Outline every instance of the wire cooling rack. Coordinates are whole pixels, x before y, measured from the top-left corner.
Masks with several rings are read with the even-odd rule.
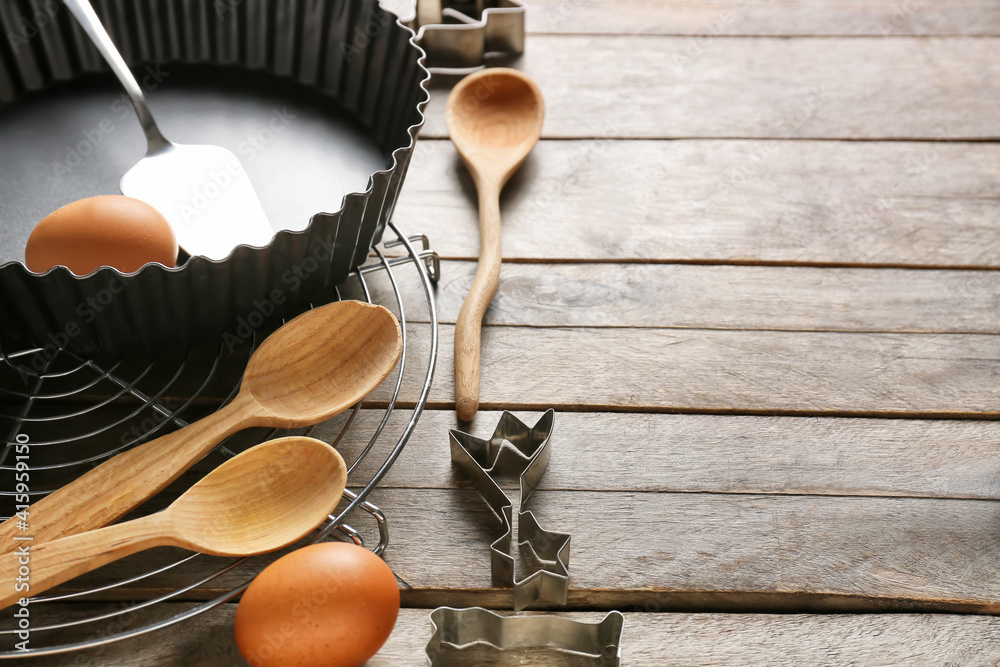
[[[0,516],[9,517],[13,511],[16,447],[21,441],[30,441],[30,489],[32,502],[124,450],[186,425],[221,407],[237,394],[241,373],[262,335],[237,346],[227,343],[162,357],[114,359],[84,358],[62,348],[0,351],[0,437],[6,438],[0,461]],[[379,251],[327,300],[351,297],[373,302],[372,274],[387,277],[390,297],[379,300],[397,314],[403,332],[403,351],[390,398],[379,401],[380,410],[355,408],[319,428],[348,461],[348,488],[340,508],[316,532],[292,548],[330,538],[333,532],[364,546],[363,533],[347,523],[348,518],[364,518],[379,534],[373,551],[380,555],[389,544],[388,520],[381,510],[366,499],[400,456],[426,404],[436,364],[438,341],[433,287],[441,265],[424,236],[405,236],[390,222],[385,249],[400,248],[406,252],[392,258]],[[230,560],[170,549],[131,563],[123,579],[113,564],[31,601],[29,651],[16,650],[18,628],[11,609],[0,612],[0,659],[68,653],[150,633],[186,621],[237,597],[274,555]],[[416,270],[430,322],[426,361],[415,359],[399,273]],[[179,482],[185,488],[226,459],[255,444],[286,433],[275,430],[257,429],[228,438]],[[396,406],[406,373],[423,374],[417,401],[405,409]],[[100,614],[54,603],[95,599],[128,601]],[[184,489],[172,487],[137,512],[142,515],[161,508]],[[204,600],[186,606],[162,603],[193,599]],[[315,437],[316,426],[303,433]],[[340,444],[351,441],[350,453]]]

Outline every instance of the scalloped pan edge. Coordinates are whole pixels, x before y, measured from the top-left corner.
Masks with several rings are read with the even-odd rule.
[[[235,65],[287,77],[333,97],[369,129],[386,154],[391,148],[391,165],[370,175],[366,191],[346,195],[338,212],[315,214],[304,231],[280,231],[266,248],[240,246],[224,261],[193,257],[177,269],[151,263],[132,275],[107,267],[81,278],[59,266],[39,276],[17,261],[0,266],[0,351],[6,354],[28,347],[65,347],[86,355],[99,351],[118,356],[138,349],[150,353],[222,339],[230,348],[249,338],[253,330],[335,298],[334,288],[368,257],[391,216],[424,120],[430,74],[413,31],[376,0],[214,0],[212,4],[196,0],[105,0],[94,4],[128,63],[169,63]],[[106,67],[67,11],[57,11],[24,49],[0,49],[0,99],[7,104],[26,94]],[[0,25],[6,32],[34,13],[36,3],[25,0],[0,0]]]

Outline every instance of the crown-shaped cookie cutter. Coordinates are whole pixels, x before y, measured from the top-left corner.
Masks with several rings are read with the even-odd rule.
[[[612,611],[596,624],[551,615],[503,616],[481,608],[457,609],[443,607],[432,611],[431,618],[434,633],[426,648],[427,657],[431,667],[442,667],[450,662],[447,650],[462,650],[477,644],[485,644],[501,650],[547,647],[581,654],[581,664],[598,665],[605,667],[619,667],[621,663],[621,645],[625,618],[620,612]]]
[[[519,611],[540,601],[565,606],[568,597],[569,579],[570,534],[542,530],[533,513],[523,509],[542,478],[550,459],[550,443],[555,412],[550,409],[530,428],[508,411],[503,413],[492,437],[484,440],[457,430],[450,431],[451,455],[453,462],[462,469],[502,522],[504,534],[491,545],[492,578],[495,585],[512,586],[514,590],[514,610]],[[515,559],[511,554],[513,539],[513,504],[492,476],[512,476],[520,474],[520,501],[517,526],[517,541],[520,552],[535,563],[532,574],[522,578],[517,577]]]
[[[428,68],[433,73],[463,75],[484,68],[487,54],[518,55],[524,53],[526,3],[521,0],[417,0],[415,16],[407,25],[417,33],[416,42],[426,51]]]

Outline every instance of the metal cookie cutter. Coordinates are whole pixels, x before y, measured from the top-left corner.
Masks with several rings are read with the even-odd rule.
[[[569,585],[570,534],[544,531],[533,514],[523,509],[544,474],[550,458],[549,443],[553,427],[554,411],[550,409],[530,428],[509,412],[504,412],[491,439],[483,440],[456,430],[450,431],[451,455],[453,461],[468,475],[479,492],[502,521],[504,534],[491,545],[491,565],[494,584],[514,587],[514,610],[519,611],[536,602],[545,601],[560,605],[566,605]],[[515,572],[515,560],[511,554],[513,536],[512,503],[491,475],[510,476],[520,474],[520,501],[517,526],[519,550],[538,564],[529,576],[519,579]]]
[[[447,663],[446,649],[459,650],[478,644],[486,644],[501,650],[546,647],[583,654],[588,664],[598,664],[608,667],[619,667],[621,663],[621,643],[625,617],[620,612],[612,611],[599,623],[590,623],[549,615],[515,616],[502,616],[481,608],[457,609],[443,607],[430,614],[434,632],[426,651],[431,667],[441,667]]]
[[[408,24],[417,34],[416,42],[427,52],[428,70],[436,73],[462,75],[484,68],[486,54],[494,53],[513,56],[523,54],[525,46],[525,16],[527,7],[523,0],[416,0],[416,15]]]

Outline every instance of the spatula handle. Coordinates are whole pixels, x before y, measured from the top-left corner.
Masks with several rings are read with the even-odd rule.
[[[62,0],[83,28],[126,90],[138,116],[147,140],[149,152],[154,152],[170,145],[159,130],[147,105],[142,87],[138,83],[88,0]]]
[[[34,541],[19,541],[14,551],[0,555],[0,610],[18,602],[23,598],[36,596],[53,587],[112,562],[145,549],[173,543],[163,535],[155,514],[141,519],[37,545]]]
[[[15,516],[0,525],[0,552],[10,552],[22,543],[15,538],[31,537],[34,545],[109,525],[167,486],[224,439],[242,428],[261,424],[254,423],[256,403],[238,398],[234,402],[206,418],[177,431],[117,455],[30,506],[26,518]]]
[[[480,225],[480,256],[475,278],[458,316],[455,333],[455,389],[456,409],[460,420],[470,421],[478,411],[480,391],[481,353],[481,331],[483,318],[497,290],[499,284],[502,256],[499,198],[499,187],[480,186],[479,191]]]

